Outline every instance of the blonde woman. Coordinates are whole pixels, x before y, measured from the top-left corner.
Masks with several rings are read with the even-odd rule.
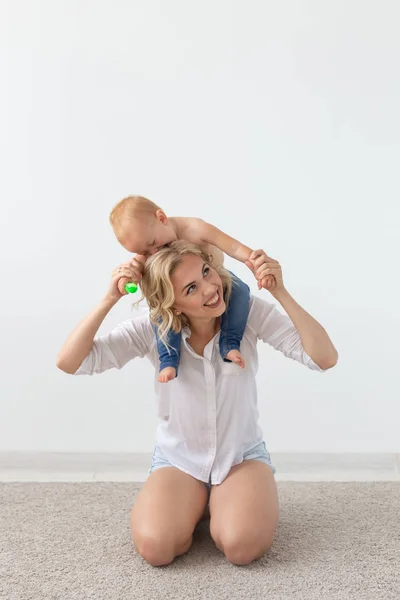
[[[132,263],[122,264],[114,271],[109,289],[101,302],[71,334],[59,353],[57,367],[70,374],[91,374],[122,367],[131,359],[147,357],[155,367],[155,383],[160,422],[157,429],[156,444],[149,476],[138,496],[131,512],[132,538],[139,554],[153,566],[167,565],[190,548],[195,527],[209,505],[211,534],[217,546],[233,564],[245,565],[263,556],[271,546],[278,519],[278,499],[273,467],[258,422],[256,375],[258,366],[257,343],[260,339],[289,357],[316,371],[328,370],[337,363],[337,353],[324,328],[294,301],[284,286],[280,264],[259,250],[257,259],[248,264],[257,279],[266,281],[266,275],[273,275],[273,285],[268,284],[268,290],[285,311],[286,316],[264,299],[251,296],[249,315],[241,347],[245,362],[244,370],[223,361],[218,350],[220,319],[226,308],[231,288],[235,283],[223,267],[213,269],[208,262],[208,256],[198,247],[179,240],[155,254],[146,262],[141,287],[150,308],[149,314],[125,321],[104,338],[95,336],[106,315],[122,296],[118,288],[118,280],[132,277]],[[165,340],[171,327],[182,335],[180,375],[167,386],[157,382],[159,363],[155,325],[161,338]]]

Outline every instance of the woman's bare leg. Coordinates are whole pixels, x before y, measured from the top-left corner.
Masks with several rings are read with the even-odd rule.
[[[133,541],[139,554],[153,566],[159,566],[171,563],[176,556],[183,554],[191,547],[193,530],[203,514],[208,501],[208,492],[205,484],[174,467],[163,467],[153,472],[149,477],[139,493],[131,512],[131,529]]]
[[[212,487],[210,499],[210,509],[211,517],[210,526],[211,534],[218,548],[222,551],[230,562],[239,565],[245,565],[263,556],[271,546],[279,516],[278,498],[276,485],[272,470],[265,464],[260,461],[252,460],[245,460],[239,465],[234,466],[223,483]]]

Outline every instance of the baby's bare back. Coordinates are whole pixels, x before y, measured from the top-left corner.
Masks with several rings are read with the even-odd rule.
[[[221,266],[224,262],[224,253],[219,248],[204,241],[201,236],[200,227],[201,220],[191,217],[172,217],[168,220],[174,228],[178,239],[181,239],[200,246],[206,254],[211,256],[211,262],[213,266]]]

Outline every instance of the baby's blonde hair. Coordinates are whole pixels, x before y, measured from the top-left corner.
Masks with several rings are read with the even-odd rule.
[[[159,338],[168,349],[166,339],[170,329],[178,333],[189,323],[185,315],[176,315],[172,308],[175,302],[175,297],[171,277],[174,271],[186,255],[193,255],[201,257],[210,267],[210,256],[203,251],[200,247],[182,240],[178,240],[154,254],[146,261],[140,286],[144,297],[147,301],[150,309],[150,319],[158,328]],[[229,301],[232,287],[232,280],[228,271],[223,266],[219,266],[214,269],[221,278],[224,294],[224,299],[227,306]]]
[[[113,208],[110,214],[109,219],[111,225],[117,238],[119,238],[124,229],[126,223],[130,223],[135,219],[145,219],[152,215],[155,215],[158,210],[161,210],[160,207],[150,200],[141,196],[128,196],[117,203]]]

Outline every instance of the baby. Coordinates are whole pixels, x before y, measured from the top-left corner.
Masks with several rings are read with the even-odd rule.
[[[254,258],[252,250],[212,225],[199,218],[185,217],[167,217],[163,210],[153,202],[141,196],[130,196],[117,203],[110,215],[110,222],[118,240],[127,251],[136,254],[131,263],[136,271],[133,283],[140,283],[143,266],[148,257],[175,240],[182,239],[200,246],[210,257],[211,266],[223,264],[225,253],[239,261],[245,263]],[[247,285],[232,274],[233,284],[228,310],[222,315],[219,348],[222,359],[227,362],[231,361],[244,368],[244,361],[240,352],[240,344],[248,317],[250,293]],[[167,345],[160,341],[155,326],[160,362],[159,382],[168,382],[177,377],[180,355],[181,334],[170,329],[167,338]],[[122,294],[128,279],[120,279],[119,287]]]

